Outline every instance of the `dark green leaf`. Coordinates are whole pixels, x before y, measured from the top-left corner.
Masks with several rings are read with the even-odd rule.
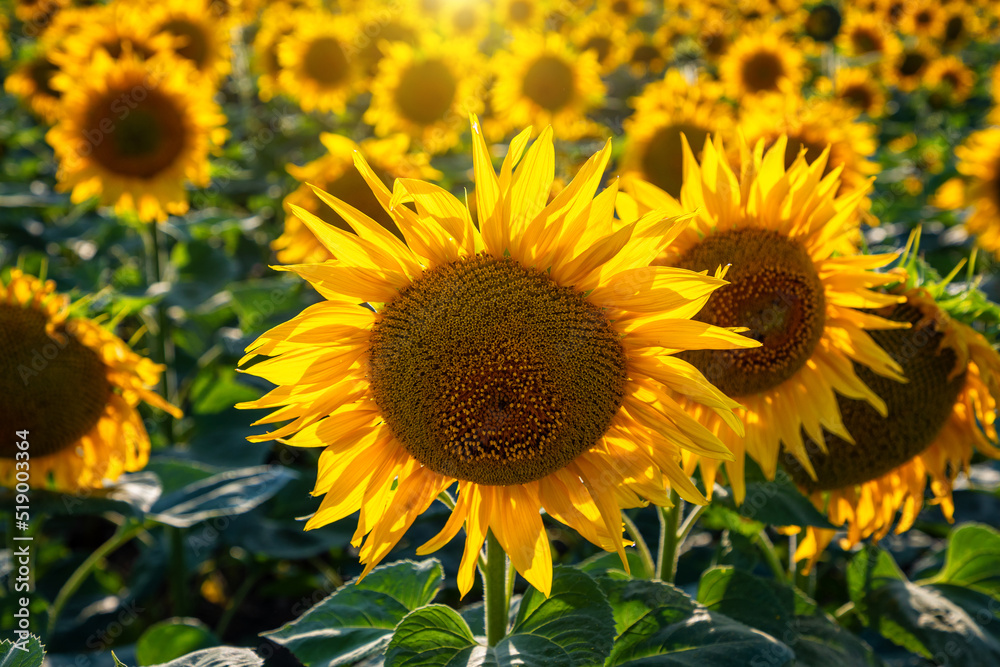
[[[411,667],[451,667],[459,665],[483,665],[488,649],[478,644],[469,627],[457,612],[444,605],[430,605],[415,610],[406,616],[397,627],[387,648],[385,659],[388,664]]]
[[[933,582],[967,587],[987,594],[1000,601],[1000,536],[997,531],[987,526],[978,524],[967,524],[957,528],[951,533],[948,544],[945,566],[939,574],[932,579]]]
[[[220,643],[217,637],[199,619],[187,618],[173,618],[153,624],[139,637],[136,647],[136,659],[140,666],[150,665],[170,661],[197,650],[218,646]]]
[[[652,581],[616,581],[603,578],[602,583],[614,611],[616,627],[620,632],[607,662],[608,666],[670,665],[688,667],[705,667],[760,664],[779,666],[791,663],[794,656],[789,648],[768,635],[706,609],[669,584]]]
[[[594,576],[613,570],[625,572],[619,554],[610,552],[601,552],[577,564],[577,568]],[[635,549],[626,549],[626,557],[629,563],[631,575],[636,578],[652,578],[652,573],[648,572],[641,558]]]
[[[0,644],[0,667],[40,667],[43,661],[44,653],[44,648],[37,636],[29,635],[28,637],[11,640],[3,640]]]
[[[67,515],[74,516],[93,516],[111,512],[130,517],[141,518],[153,505],[161,495],[161,484],[156,475],[149,471],[122,475],[113,485],[80,494],[71,494],[40,490],[34,491],[32,497],[32,510],[40,515],[51,516]]]
[[[939,662],[948,661],[957,664],[995,664],[1000,661],[1000,640],[983,630],[979,622],[993,622],[993,615],[982,620],[934,586],[919,586],[906,581],[888,554],[876,547],[869,547],[855,556],[848,569],[849,590],[858,618],[866,625],[903,648]]]
[[[265,663],[254,651],[245,648],[223,647],[218,647],[201,650],[169,662],[149,667],[262,667]]]
[[[824,615],[803,615],[794,617],[788,631],[779,638],[792,648],[796,654],[796,667],[877,667],[883,664],[869,646],[849,631]]]
[[[220,516],[233,516],[247,512],[269,499],[296,474],[290,470],[280,466],[257,466],[224,472],[194,483],[161,498],[152,506],[151,517],[162,523],[177,527],[189,527],[207,519]]]
[[[430,602],[440,589],[444,571],[437,559],[430,559],[420,562],[402,561],[376,568],[361,583],[353,582],[344,586],[317,604],[297,619],[276,630],[262,634],[267,638],[286,647],[308,667],[328,667],[351,664],[381,650],[389,643],[393,630],[409,612]]]

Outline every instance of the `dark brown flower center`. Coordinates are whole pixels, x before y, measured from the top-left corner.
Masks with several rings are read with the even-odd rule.
[[[90,108],[82,133],[95,161],[107,170],[120,175],[141,178],[153,178],[173,165],[184,149],[187,138],[187,129],[184,117],[173,100],[154,87],[142,85],[122,90],[112,90]]]
[[[169,33],[179,38],[181,43],[176,48],[177,54],[193,62],[196,68],[200,70],[204,68],[210,55],[209,46],[209,38],[205,33],[204,28],[188,20],[179,18],[167,22],[161,26],[160,31]]]
[[[46,316],[37,310],[9,304],[0,304],[0,439],[0,458],[12,459],[16,452],[14,432],[28,430],[32,458],[56,453],[73,445],[96,425],[104,411],[112,390],[106,375],[107,369],[97,354],[63,330],[59,338],[52,338],[45,332]]]
[[[344,81],[348,76],[349,67],[347,57],[339,41],[333,37],[321,37],[309,43],[303,61],[303,71],[308,77],[326,87],[335,87]]]
[[[958,358],[951,348],[939,348],[943,335],[934,321],[924,321],[920,310],[908,303],[882,310],[879,314],[892,320],[912,322],[913,329],[869,331],[872,338],[901,365],[908,382],[902,383],[880,376],[861,364],[855,364],[854,369],[861,380],[886,402],[889,414],[884,419],[868,402],[837,397],[845,428],[857,441],[853,445],[828,433],[824,434],[827,453],[821,452],[816,444],[806,438],[808,453],[817,475],[814,482],[796,460],[785,453],[782,463],[796,481],[810,491],[839,489],[856,485],[878,478],[923,452],[937,437],[950,414],[965,380],[965,370],[949,379]]]
[[[825,321],[825,299],[823,287],[809,255],[801,244],[777,232],[759,229],[740,229],[713,234],[684,253],[676,265],[690,270],[714,272],[720,265],[733,264],[725,277],[731,283],[715,291],[696,319],[717,326],[750,328],[744,335],[762,343],[758,348],[725,351],[703,350],[687,351],[679,355],[699,368],[713,384],[728,395],[736,397],[759,393],[779,385],[793,375],[810,357],[823,332]]]
[[[683,147],[681,135],[685,135],[696,156],[700,153],[708,133],[707,129],[686,123],[678,123],[663,127],[655,132],[647,144],[641,160],[644,178],[675,197],[679,197],[683,180]]]
[[[523,80],[522,89],[523,94],[539,106],[551,112],[557,111],[565,107],[574,98],[575,80],[574,73],[570,65],[560,58],[555,56],[542,56],[533,63],[528,69]]]
[[[785,68],[779,55],[768,51],[762,51],[750,55],[743,64],[742,71],[742,78],[745,86],[752,93],[778,90],[781,78],[786,75]]]
[[[806,21],[806,33],[813,39],[820,42],[828,42],[833,40],[840,31],[842,19],[840,12],[833,6],[825,4],[814,7],[810,12]]]
[[[554,283],[545,273],[525,267],[511,259],[479,255],[429,271],[383,308],[370,339],[369,375],[375,400],[392,432],[418,461],[439,474],[489,485],[514,485],[536,480],[562,468],[599,441],[623,402],[627,360],[618,334],[613,330],[602,311],[573,290]]]
[[[411,65],[403,74],[395,94],[396,103],[402,115],[411,121],[421,125],[429,125],[444,119],[454,100],[457,90],[457,81],[448,66],[440,60],[433,59]]]

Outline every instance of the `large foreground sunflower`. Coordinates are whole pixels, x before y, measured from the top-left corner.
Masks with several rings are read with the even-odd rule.
[[[7,436],[0,447],[0,485],[11,486],[24,479],[16,474],[26,472],[31,486],[67,491],[101,487],[104,480],[114,480],[124,472],[142,469],[148,458],[150,443],[137,407],[142,401],[180,418],[181,413],[148,388],[157,384],[163,367],[135,354],[125,343],[91,319],[69,316],[69,296],[55,294],[55,285],[13,269],[8,282],[0,281],[0,427]],[[30,462],[25,463],[15,444],[14,434],[25,431],[30,450]]]
[[[822,445],[808,442],[815,479],[804,474],[798,462],[786,458],[783,465],[833,523],[847,529],[841,544],[846,550],[868,536],[878,541],[894,527],[897,534],[910,529],[923,505],[928,484],[933,497],[928,503],[939,505],[946,519],[953,521],[952,486],[958,473],[967,470],[975,450],[997,459],[995,412],[1000,393],[1000,357],[982,335],[952,317],[944,306],[961,309],[961,301],[945,291],[947,280],[940,284],[901,286],[895,290],[906,302],[877,311],[890,320],[912,323],[911,329],[873,332],[873,339],[902,366],[907,383],[901,383],[876,375],[858,365],[855,370],[887,405],[887,414],[881,416],[866,403],[843,398],[839,400],[845,428],[855,437],[852,444],[827,432]],[[838,532],[833,530],[809,528],[794,557],[809,560],[810,567]]]
[[[667,390],[688,394],[738,429],[729,401],[695,369],[671,355],[686,349],[752,347],[758,344],[734,332],[689,319],[725,281],[705,274],[649,264],[685,226],[659,209],[627,225],[614,224],[614,187],[594,196],[610,157],[610,144],[583,165],[574,180],[547,204],[554,171],[553,133],[547,128],[527,151],[529,130],[515,137],[497,176],[476,119],[472,121],[478,230],[466,205],[446,191],[422,180],[399,179],[391,192],[359,155],[356,166],[404,236],[404,243],[371,218],[322,192],[316,193],[355,229],[357,236],[328,225],[303,210],[295,211],[339,260],[286,267],[309,281],[326,299],[250,344],[245,360],[268,355],[246,371],[280,385],[267,395],[239,407],[277,409],[257,423],[291,422],[253,440],[281,439],[292,446],[323,447],[314,494],[326,496],[306,527],[316,528],[361,510],[355,538],[367,574],[390,551],[414,521],[443,491],[458,482],[458,502],[442,532],[417,550],[423,554],[439,548],[465,527],[467,539],[457,581],[463,594],[471,590],[475,562],[488,530],[492,531],[521,575],[547,595],[551,585],[551,556],[539,509],[579,531],[585,538],[624,557],[620,507],[668,503],[667,484],[691,502],[705,501],[679,466],[683,449],[718,458],[732,457],[719,440],[682,410]]]
[[[770,479],[775,475],[781,445],[809,470],[803,434],[819,439],[824,428],[847,439],[836,400],[837,394],[869,402],[884,415],[886,404],[860,380],[852,368],[852,361],[873,369],[876,373],[899,379],[900,366],[873,342],[866,329],[894,328],[902,325],[858,310],[896,304],[901,298],[871,289],[897,279],[872,271],[896,258],[892,255],[854,257],[857,234],[856,210],[866,191],[858,190],[838,197],[840,168],[825,175],[829,149],[808,164],[803,150],[786,170],[786,138],[781,136],[766,153],[760,141],[752,151],[741,141],[739,176],[727,163],[722,142],[706,143],[700,165],[685,143],[685,170],[680,202],[685,210],[697,210],[696,222],[671,242],[657,263],[703,271],[719,264],[733,264],[727,275],[730,284],[714,293],[696,318],[712,325],[749,327],[748,335],[763,344],[752,350],[686,352],[680,356],[740,404],[746,425],[746,438],[723,428],[719,416],[697,405],[688,405],[691,412],[724,441],[737,458],[726,466],[737,499],[744,497],[743,451],[758,462]],[[619,196],[618,210],[623,220],[633,220],[646,211],[681,206],[673,198],[648,183],[632,182],[628,194]],[[717,461],[702,461],[701,469],[708,489],[715,481]]]
[[[64,93],[64,113],[58,124],[45,136],[59,160],[58,188],[72,191],[72,200],[77,203],[97,195],[104,204],[115,204],[117,212],[136,211],[142,221],[164,220],[168,213],[183,214],[188,209],[187,183],[203,186],[209,184],[208,152],[225,138],[224,117],[211,97],[212,91],[196,84],[192,67],[172,55],[160,55],[144,62],[133,56],[115,60],[103,50],[96,51],[85,79],[61,75],[52,84]]]

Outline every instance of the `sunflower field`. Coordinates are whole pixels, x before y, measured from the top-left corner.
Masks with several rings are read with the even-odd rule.
[[[481,666],[915,667],[1000,664],[1000,4],[986,0],[0,0],[0,667],[436,667]]]

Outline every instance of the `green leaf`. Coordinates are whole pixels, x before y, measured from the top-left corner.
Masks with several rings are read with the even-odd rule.
[[[575,568],[556,566],[553,572],[552,590],[548,598],[531,587],[524,595],[510,635],[495,647],[500,664],[519,664],[502,662],[505,652],[530,654],[536,656],[538,661],[527,664],[566,665],[582,665],[599,664],[609,653],[614,638],[613,623],[613,612],[597,582],[587,574]]]
[[[113,650],[112,653],[112,657],[114,661],[114,667],[128,667],[118,659]]]
[[[1000,601],[1000,567],[997,562],[1000,557],[1000,533],[986,525],[978,524],[967,524],[954,529],[949,538],[945,565],[941,572],[931,580],[932,582],[966,587],[989,595],[995,599]]]
[[[387,649],[385,659],[388,664],[412,667],[438,667],[485,664],[488,651],[485,646],[478,644],[469,627],[461,616],[451,608],[443,605],[431,605],[414,610],[397,626]]]
[[[617,571],[624,572],[624,568],[619,555],[613,552],[601,552],[576,564],[577,568],[593,576],[599,575],[609,571]],[[653,573],[647,572],[645,564],[635,549],[628,548],[625,553],[630,567],[631,575],[636,578],[651,578]]]
[[[601,582],[614,611],[615,625],[619,633],[607,663],[609,667],[621,665],[638,666],[668,665],[688,667],[708,667],[736,665],[767,664],[777,667],[791,663],[795,656],[789,648],[772,637],[703,607],[669,584],[653,581],[618,581],[604,578]]]
[[[611,648],[614,633],[612,611],[598,585],[591,577],[575,568],[556,566],[554,570],[551,594],[548,598],[531,588],[523,598],[509,635],[489,649],[477,641],[468,625],[461,615],[447,607],[436,605],[415,610],[398,626],[386,654],[386,664],[411,667],[478,666],[505,667],[517,665],[556,667],[587,667],[603,663]]]
[[[254,651],[245,648],[223,647],[215,647],[194,652],[166,663],[150,666],[151,667],[262,667],[265,663]]]
[[[815,603],[788,586],[730,567],[717,567],[705,573],[700,580],[698,600],[708,608],[779,639],[794,651],[797,664],[813,667],[842,667],[846,665],[876,665],[880,664],[870,647],[822,613],[815,613]]]
[[[172,618],[154,624],[147,628],[139,638],[136,645],[136,661],[142,666],[166,662],[183,656],[193,651],[218,646],[220,642],[204,623],[195,618]]]
[[[412,611],[429,603],[437,593],[443,580],[443,568],[435,558],[419,562],[401,561],[376,568],[362,581],[347,584],[317,604],[297,619],[276,630],[261,635],[287,648],[308,667],[329,667],[352,664],[388,646],[395,627]]]
[[[720,490],[713,494],[712,505],[720,505],[736,511],[741,517],[765,524],[783,526],[813,526],[831,529],[835,528],[822,513],[818,511],[809,499],[800,492],[788,474],[779,468],[774,480],[768,480],[755,462],[747,457],[745,474],[746,486],[746,497],[738,508],[729,490]]]
[[[858,617],[863,623],[899,646],[930,659],[957,664],[995,664],[1000,661],[1000,639],[984,630],[980,623],[992,624],[996,616],[981,618],[978,610],[970,610],[955,601],[956,595],[946,595],[948,588],[975,593],[969,589],[947,586],[919,586],[906,580],[886,552],[871,546],[855,556],[848,568],[848,587]]]
[[[44,648],[37,636],[29,635],[25,638],[19,638],[15,640],[3,640],[0,644],[0,667],[40,667],[43,661],[44,653]]]
[[[295,476],[294,472],[286,468],[274,465],[243,468],[224,472],[188,485],[159,499],[151,509],[150,517],[167,525],[186,528],[213,517],[238,515],[249,511],[266,501]]]
[[[36,514],[48,516],[94,516],[110,512],[120,514],[127,517],[142,518],[161,495],[161,484],[156,475],[149,471],[122,475],[113,485],[100,489],[96,489],[80,494],[72,494],[41,490],[33,491],[32,500],[32,509]]]

